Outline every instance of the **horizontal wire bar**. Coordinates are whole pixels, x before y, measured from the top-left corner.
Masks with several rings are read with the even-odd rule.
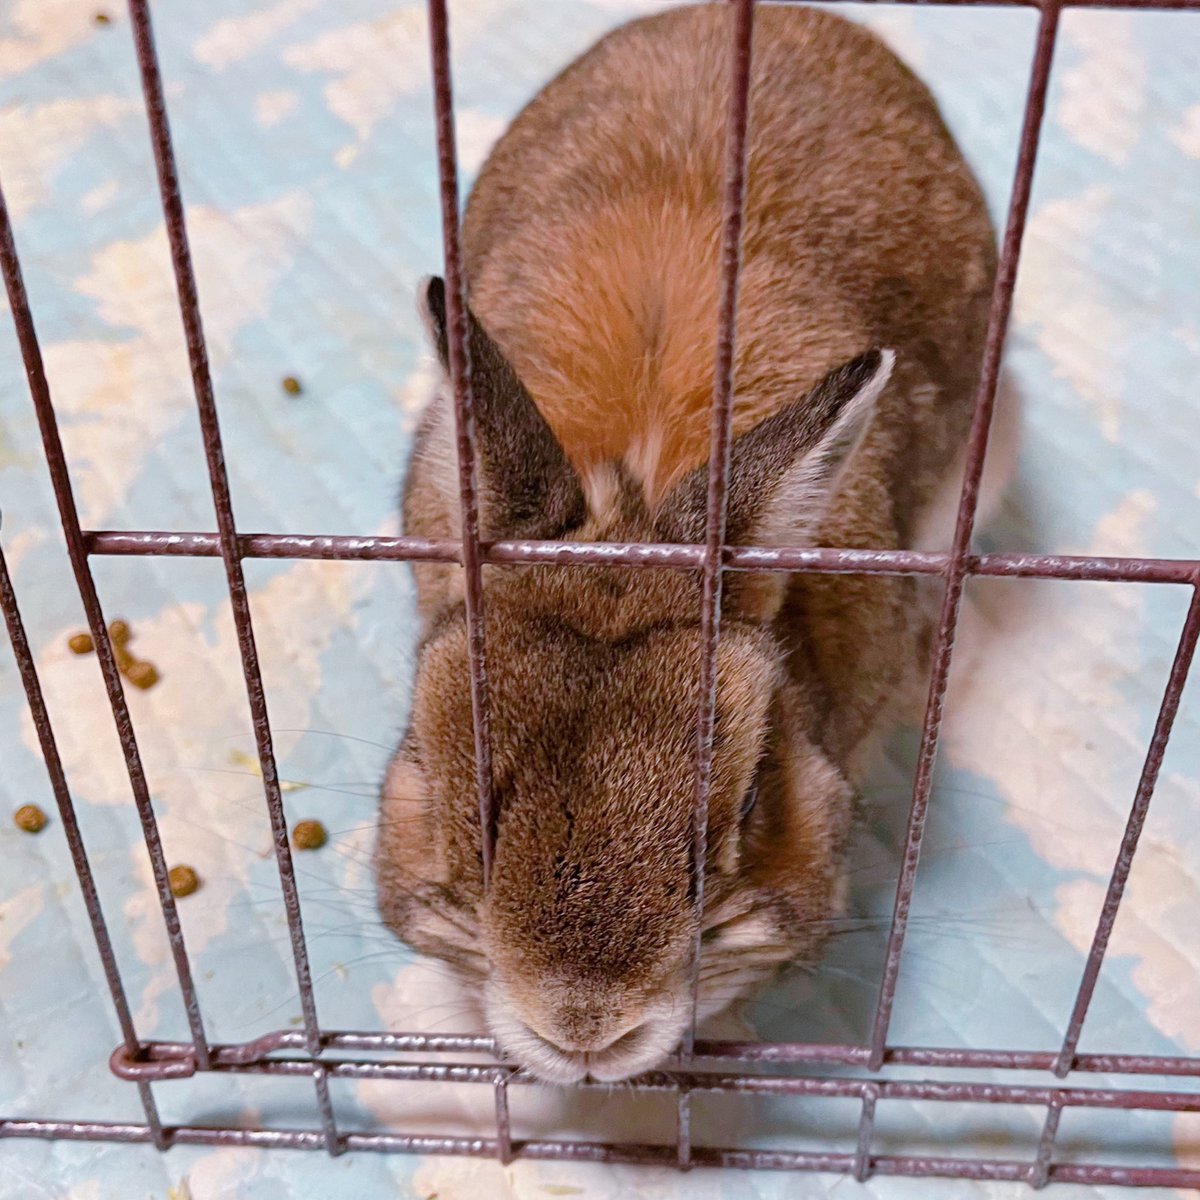
[[[737,1149],[714,1147],[694,1147],[691,1165],[714,1168],[852,1173],[855,1163],[855,1153]],[[675,1146],[627,1144],[615,1145],[563,1140],[530,1140],[513,1142],[513,1159],[669,1166],[675,1165]],[[1028,1177],[1029,1163],[1020,1161],[929,1156],[882,1155],[871,1157],[871,1174],[916,1177],[949,1177],[980,1180],[1023,1181]],[[1189,1189],[1200,1187],[1200,1169],[1156,1167],[1128,1167],[1088,1163],[1059,1163],[1048,1169],[1049,1182]],[[318,1130],[223,1128],[184,1125],[168,1130],[172,1144],[324,1151],[325,1136]],[[345,1149],[352,1151],[497,1158],[501,1149],[494,1138],[482,1138],[351,1132],[344,1135]],[[150,1128],[140,1124],[41,1120],[0,1120],[0,1138],[30,1138],[128,1143],[150,1142]]]
[[[894,6],[1020,8],[1040,9],[1046,6],[1048,0],[819,0],[822,4],[859,3],[879,8]],[[1184,11],[1200,8],[1200,0],[1061,0],[1056,6],[1062,8],[1098,9],[1136,11]],[[758,0],[763,3],[795,3],[797,0]]]
[[[698,1040],[695,1046],[695,1060],[749,1063],[830,1064],[863,1067],[869,1062],[870,1048],[866,1045],[753,1042]],[[902,1047],[888,1047],[884,1066],[936,1068],[950,1070],[1004,1070],[1052,1073],[1058,1060],[1058,1051]],[[373,1031],[326,1031],[322,1037],[323,1050],[368,1053],[492,1054],[496,1046],[488,1035],[450,1035]],[[1200,1057],[1089,1053],[1076,1055],[1072,1073],[1116,1075],[1151,1075],[1200,1079]],[[279,1030],[246,1043],[220,1044],[213,1046],[214,1059],[224,1065],[249,1064],[278,1052],[305,1050],[305,1039],[301,1030]],[[126,1058],[123,1045],[115,1051],[110,1065],[123,1078],[134,1079],[144,1070],[167,1061],[182,1063],[181,1072],[192,1074],[190,1043],[157,1041],[143,1044],[138,1060]]]
[[[622,1083],[624,1090],[643,1092],[707,1092],[858,1100],[873,1092],[878,1099],[998,1105],[1059,1105],[1070,1108],[1200,1113],[1200,1093],[1144,1089],[1065,1087],[1058,1083],[1042,1085],[963,1081],[872,1079],[821,1076],[744,1074],[670,1070],[649,1072]],[[483,1064],[388,1062],[364,1060],[322,1060],[328,1078],[386,1081],[400,1083],[443,1083],[542,1087],[541,1081],[517,1068]],[[313,1060],[304,1057],[272,1058],[249,1063],[222,1063],[218,1055],[212,1061],[211,1072],[221,1074],[308,1078],[313,1073]],[[608,1083],[586,1079],[574,1085],[585,1090],[612,1091]]]
[[[967,556],[967,574],[982,577],[1036,578],[1104,582],[1195,584],[1200,578],[1200,560],[1023,553],[1006,552]],[[725,569],[747,571],[836,574],[938,575],[945,573],[950,555],[931,551],[815,548],[726,547]],[[242,558],[337,561],[460,561],[461,544],[408,537],[254,533],[237,537]],[[490,564],[527,565],[594,565],[699,569],[703,563],[704,546],[642,543],[602,543],[504,540],[485,546],[483,560]],[[205,532],[133,531],[85,531],[87,553],[98,556],[163,557],[220,557],[219,535]]]

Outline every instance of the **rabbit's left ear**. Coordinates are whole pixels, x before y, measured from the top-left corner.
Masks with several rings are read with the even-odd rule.
[[[732,445],[727,496],[727,545],[804,546],[814,537],[835,491],[840,473],[865,433],[894,366],[895,352],[876,348],[832,371],[816,387],[736,439]],[[708,465],[690,472],[664,501],[655,519],[659,535],[669,542],[703,543],[706,528]]]
[[[587,510],[580,482],[559,443],[510,363],[469,308],[466,314],[475,425],[481,525],[483,538],[558,538],[583,521]],[[421,312],[445,377],[417,449],[429,468],[430,478],[446,498],[451,511],[458,511],[459,483],[455,420],[448,376],[448,340],[445,284],[440,278],[427,279],[420,294]]]

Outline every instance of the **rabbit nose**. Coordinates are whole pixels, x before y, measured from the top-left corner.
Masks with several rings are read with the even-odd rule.
[[[532,1027],[539,1037],[565,1051],[580,1053],[598,1053],[635,1034],[642,1024],[639,1018],[630,1019],[620,1012],[575,1008],[561,1008],[556,1014],[553,1031]]]

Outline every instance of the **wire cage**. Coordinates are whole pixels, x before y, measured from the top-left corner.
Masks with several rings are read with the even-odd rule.
[[[133,1124],[0,1118],[0,1137],[153,1143],[160,1150],[183,1144],[438,1154],[786,1170],[1023,1181],[1037,1189],[1051,1182],[1200,1187],[1200,1169],[1065,1161],[1056,1156],[1056,1139],[1065,1109],[1200,1113],[1198,1057],[1080,1053],[1080,1040],[1200,634],[1200,561],[973,552],[972,534],[1060,19],[1064,8],[1197,9],[1200,0],[1035,0],[1038,26],[956,526],[949,551],[728,547],[725,522],[750,66],[755,0],[732,0],[722,264],[705,542],[696,546],[480,540],[459,221],[459,198],[446,0],[428,2],[451,365],[463,520],[461,543],[429,542],[418,538],[244,533],[235,522],[177,171],[147,0],[128,2],[216,519],[215,532],[98,531],[82,528],[7,208],[0,197],[0,262],[70,560],[97,654],[150,862],[190,1035],[185,1042],[154,1041],[138,1036],[7,565],[0,552],[0,602],[121,1032],[109,1066],[137,1091],[145,1120]],[[487,870],[494,828],[481,574],[484,564],[591,564],[595,569],[663,567],[694,573],[702,589],[693,858],[697,918],[701,909],[723,575],[730,571],[927,575],[942,581],[943,599],[884,967],[869,1039],[858,1045],[701,1041],[689,1032],[676,1064],[630,1085],[674,1097],[677,1137],[673,1147],[513,1137],[508,1090],[532,1082],[510,1064],[426,1061],[429,1054],[472,1056],[493,1051],[489,1037],[326,1029],[319,1019],[243,563],[253,558],[454,562],[465,572],[478,791]],[[1178,585],[1191,590],[1191,599],[1068,1022],[1058,1046],[1048,1051],[894,1045],[889,1034],[929,807],[947,684],[965,584],[973,576]],[[303,1013],[301,1025],[242,1043],[213,1044],[206,1031],[139,745],[90,564],[95,556],[210,557],[224,564]],[[718,1148],[692,1144],[692,1098],[705,1092],[838,1099],[857,1105],[857,1145],[845,1151]],[[1034,1153],[1027,1160],[879,1153],[875,1136],[877,1105],[892,1099],[1039,1109],[1043,1122]],[[495,1135],[465,1137],[353,1131],[340,1125],[330,1093],[331,1079],[469,1083],[492,1089]],[[154,1089],[201,1073],[299,1077],[315,1090],[320,1130],[170,1125],[160,1119]],[[1181,1090],[1137,1086],[1139,1077],[1175,1077]],[[1114,1074],[1132,1081],[1119,1088],[1087,1081]]]

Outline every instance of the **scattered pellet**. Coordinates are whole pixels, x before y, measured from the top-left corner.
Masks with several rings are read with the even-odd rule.
[[[130,627],[126,621],[121,619],[117,619],[110,623],[108,629],[110,638],[114,645],[118,647],[123,646],[129,641],[132,635]]]
[[[185,865],[180,865],[170,869],[168,873],[168,880],[172,894],[176,897],[185,897],[197,891],[200,886],[200,878],[192,867]]]
[[[145,661],[132,661],[122,667],[123,673],[130,683],[142,690],[146,690],[152,687],[159,681],[160,677],[156,667],[152,663]]]
[[[293,846],[298,850],[313,850],[321,848],[326,842],[327,838],[326,830],[320,821],[313,820],[302,820],[295,825],[292,832],[292,838]]]
[[[22,806],[16,810],[13,816],[14,822],[18,828],[27,833],[39,833],[44,829],[47,823],[46,813],[35,805],[29,804]]]
[[[293,376],[286,376],[281,381],[281,387],[286,394],[293,397],[301,394],[303,390],[299,380]]]
[[[94,644],[90,633],[82,632],[72,635],[68,640],[68,645],[70,650],[77,655],[84,655],[90,653],[94,650]]]
[[[107,12],[99,11],[94,14],[93,19],[94,23],[98,26],[108,26],[112,23],[112,19]]]

